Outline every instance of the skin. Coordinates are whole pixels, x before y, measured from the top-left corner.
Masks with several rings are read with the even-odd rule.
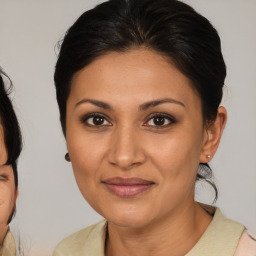
[[[8,221],[11,214],[14,208],[18,192],[17,188],[15,186],[14,176],[13,171],[11,166],[5,164],[7,160],[7,152],[6,147],[4,141],[3,132],[3,128],[1,124],[0,125],[0,245],[2,245],[3,241],[8,229]]]
[[[186,77],[171,63],[162,56],[155,52],[141,48],[122,53],[112,52],[100,57],[80,71],[75,74],[72,81],[71,91],[67,103],[66,139],[75,177],[80,190],[84,197],[94,209],[108,220],[108,236],[105,255],[171,255],[184,255],[195,245],[211,221],[211,217],[194,201],[194,192],[197,169],[200,162],[208,162],[217,149],[226,120],[226,112],[223,106],[219,108],[216,120],[212,125],[204,125],[202,117],[201,101],[190,80]],[[132,197],[121,197],[108,190],[103,182],[107,179],[114,177],[130,178],[135,177],[154,183],[149,189]],[[100,113],[103,119],[102,125],[95,125],[95,119],[89,116],[93,113]],[[156,119],[151,115],[160,115],[164,124],[156,125]],[[150,102],[168,99],[170,101],[152,105],[146,103]],[[90,100],[96,100],[106,104],[96,103]]]

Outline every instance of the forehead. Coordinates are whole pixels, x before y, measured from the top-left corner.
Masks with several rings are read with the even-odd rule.
[[[110,99],[122,100],[122,102],[145,98],[163,97],[170,96],[185,101],[193,99],[200,103],[200,100],[190,80],[177,69],[176,66],[169,61],[163,56],[153,51],[144,49],[134,49],[124,53],[112,52],[99,57],[86,67],[75,74],[72,80],[72,82],[70,98],[74,99],[78,101],[85,97],[103,97],[106,99]]]

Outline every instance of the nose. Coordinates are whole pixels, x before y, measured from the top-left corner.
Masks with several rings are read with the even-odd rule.
[[[128,170],[134,167],[142,164],[146,161],[146,157],[145,153],[143,149],[143,144],[141,139],[138,133],[134,128],[130,127],[131,128],[125,127],[127,128],[122,128],[118,130],[112,134],[112,141],[108,157],[110,164],[117,166],[123,170]]]

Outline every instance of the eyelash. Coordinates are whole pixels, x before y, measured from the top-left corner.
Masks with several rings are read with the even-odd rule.
[[[168,114],[162,113],[155,113],[153,114],[148,117],[147,118],[148,121],[145,122],[144,125],[144,126],[153,127],[157,129],[163,129],[170,126],[172,124],[176,123],[176,121],[174,117]],[[164,123],[167,119],[168,120],[168,124],[160,125],[146,125],[145,123],[149,123],[149,121],[154,119],[155,118],[161,118],[165,119]]]
[[[100,113],[93,113],[89,114],[81,118],[81,122],[86,125],[91,127],[95,127],[99,128],[103,126],[112,126],[112,124],[106,125],[107,124],[103,125],[95,125],[88,123],[88,120],[91,118],[99,117],[105,120],[104,123],[106,120],[109,124],[110,122],[109,123],[108,118],[104,115]]]
[[[6,181],[7,179],[5,176],[1,175],[0,176],[0,181]]]
[[[145,119],[148,120],[144,122],[143,126],[149,127],[153,127],[157,129],[162,129],[167,127],[171,125],[172,124],[176,123],[176,121],[174,117],[168,114],[162,113],[156,113],[152,114]],[[111,121],[110,123],[109,118],[104,115],[100,113],[91,113],[81,118],[81,123],[82,123],[88,126],[97,128],[109,126],[112,126]],[[148,125],[149,122],[155,118],[162,118],[166,120],[164,122],[168,121],[168,124],[158,125]],[[91,124],[87,122],[90,118],[94,118],[97,117],[101,118],[103,122],[103,124]],[[108,124],[104,124],[105,123],[107,120]],[[92,121],[93,123],[93,120]]]

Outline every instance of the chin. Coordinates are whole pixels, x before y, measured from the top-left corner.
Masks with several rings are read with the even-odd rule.
[[[115,218],[107,219],[108,221],[116,226],[118,226],[124,228],[142,228],[146,226],[148,224],[145,218],[141,219],[137,218],[132,218],[130,217],[126,218],[122,216],[121,218]]]
[[[159,207],[151,202],[148,198],[141,197],[143,198],[138,197],[132,198],[119,198],[114,196],[110,194],[109,196],[98,196],[97,200],[95,200],[96,196],[92,196],[88,198],[85,197],[87,201],[95,211],[103,217],[109,222],[117,226],[122,227],[137,228],[141,228],[146,226],[153,222],[153,220],[157,218],[158,213],[159,212],[155,210]],[[94,200],[89,200],[93,198]],[[154,205],[154,207],[151,206]]]
[[[144,209],[124,209],[124,207],[119,207],[119,209],[114,209],[111,212],[107,211],[102,214],[107,220],[109,222],[117,226],[122,227],[137,228],[141,228],[146,226],[153,220],[152,211],[147,211]],[[150,215],[148,214],[151,213]]]

